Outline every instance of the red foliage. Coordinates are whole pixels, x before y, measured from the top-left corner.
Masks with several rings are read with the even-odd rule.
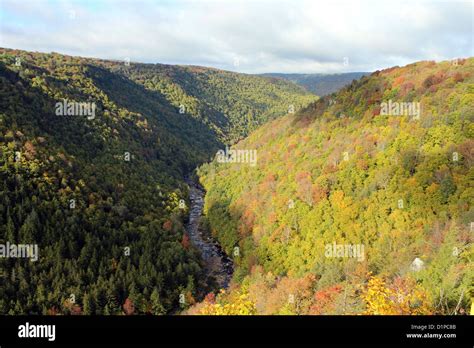
[[[372,111],[372,115],[375,116],[380,115],[381,108],[380,106],[376,106]]]
[[[427,89],[442,82],[445,78],[445,74],[442,72],[440,72],[434,75],[431,75],[426,78],[423,83],[423,86]]]
[[[465,79],[464,78],[463,75],[459,72],[457,72],[453,77],[453,78],[456,83],[461,82]]]
[[[400,76],[396,78],[393,83],[393,86],[396,87],[400,85],[405,81],[405,77],[404,76]]]
[[[165,229],[167,231],[171,231],[173,225],[171,220],[166,220],[163,225],[163,229]]]
[[[215,294],[211,292],[212,293],[208,293],[205,297],[204,301],[208,302],[209,303],[214,304],[215,302]]]
[[[127,298],[125,301],[124,306],[123,304],[123,309],[126,315],[133,315],[135,311],[135,307],[131,299]]]
[[[412,82],[408,82],[401,85],[400,90],[401,95],[404,96],[410,92],[411,91],[415,89],[415,87],[413,83]]]
[[[82,308],[77,304],[76,304],[72,306],[71,311],[71,315],[81,315],[82,313]]]
[[[181,244],[185,250],[188,250],[190,245],[190,241],[189,237],[187,233],[184,233],[182,239]]]
[[[324,289],[317,291],[314,296],[315,303],[311,306],[310,310],[310,314],[322,314],[326,313],[334,308],[334,304],[336,296],[342,291],[342,285],[334,285],[334,286]]]

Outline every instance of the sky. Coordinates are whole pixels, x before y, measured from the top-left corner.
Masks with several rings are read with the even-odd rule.
[[[62,0],[0,0],[0,47],[12,48],[43,52],[55,52],[72,55],[137,62],[210,66],[222,69],[248,73],[280,72],[285,73],[338,73],[354,71],[372,71],[397,65],[401,66],[420,60],[445,60],[474,55],[474,0],[320,0]]]

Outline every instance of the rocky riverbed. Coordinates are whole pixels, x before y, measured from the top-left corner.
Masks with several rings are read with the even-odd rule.
[[[222,249],[218,241],[200,227],[200,221],[203,210],[205,191],[200,185],[188,178],[186,181],[189,187],[190,211],[189,220],[186,225],[186,230],[189,236],[191,242],[201,253],[202,257],[205,262],[205,269],[209,277],[214,277],[219,287],[224,289],[228,287],[233,273],[233,262]]]

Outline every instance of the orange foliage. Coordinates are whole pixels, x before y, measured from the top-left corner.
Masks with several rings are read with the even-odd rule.
[[[124,311],[126,315],[133,315],[135,311],[135,307],[131,299],[127,298],[123,306]]]
[[[173,225],[171,220],[166,220],[163,225],[163,229],[169,232],[170,231],[171,231]]]
[[[405,81],[405,77],[404,76],[400,76],[396,78],[393,83],[393,87],[396,87],[400,85]]]
[[[314,203],[316,204],[322,200],[327,198],[328,196],[329,191],[327,189],[316,184],[312,186],[312,195]]]
[[[335,306],[335,298],[341,293],[342,289],[342,285],[334,285],[334,286],[324,289],[317,291],[314,296],[315,303],[311,306],[310,310],[310,314],[320,315],[321,314],[327,314],[333,310]]]
[[[187,233],[184,233],[182,239],[181,244],[185,250],[188,250],[190,245],[190,241],[189,237]]]

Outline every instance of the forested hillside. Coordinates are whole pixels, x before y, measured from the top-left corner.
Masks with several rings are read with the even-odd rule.
[[[183,221],[188,212],[187,191],[183,178],[197,166],[207,161],[238,128],[238,135],[275,115],[294,102],[296,107],[316,98],[288,84],[270,82],[266,79],[204,69],[204,77],[198,74],[192,79],[194,68],[173,68],[168,66],[138,65],[59,55],[0,49],[0,243],[38,244],[39,260],[0,258],[0,314],[95,314],[168,313],[193,302],[199,291],[210,291],[208,280],[204,278],[201,259],[184,235]],[[58,114],[57,103],[94,103],[94,115]],[[181,81],[178,75],[175,82],[164,78],[168,69],[178,74],[192,71]],[[210,92],[212,83],[227,84],[220,92]],[[236,100],[251,93],[255,98]],[[247,113],[255,115],[255,123],[250,116],[241,119]],[[186,106],[185,112],[180,112],[180,103]]]
[[[163,313],[177,306],[180,293],[192,292],[201,273],[198,256],[183,248],[182,210],[178,207],[179,200],[187,197],[181,178],[197,164],[205,160],[219,145],[210,131],[198,121],[180,114],[163,98],[124,78],[99,67],[58,55],[32,55],[23,52],[13,55],[3,52],[0,65],[1,91],[1,136],[0,226],[2,243],[37,243],[39,248],[39,261],[1,259],[0,312],[11,314],[34,313],[66,313],[109,314],[122,313],[126,298],[133,303],[137,312]],[[78,116],[56,116],[55,103],[63,99],[78,101],[94,101],[97,105],[95,119]],[[14,65],[19,55],[22,64]]]
[[[325,96],[335,92],[344,87],[350,84],[353,80],[357,80],[364,76],[369,75],[369,73],[361,72],[354,72],[350,73],[328,74],[294,74],[274,73],[262,74],[262,76],[266,76],[278,78],[290,81],[305,88],[307,90],[319,96]]]
[[[474,195],[474,58],[438,63],[426,61],[376,72],[344,88],[339,92],[321,99],[296,115],[289,115],[265,125],[237,144],[234,149],[257,150],[258,162],[255,167],[244,163],[209,163],[199,168],[200,179],[207,191],[205,209],[209,226],[238,266],[234,276],[234,287],[215,298],[211,296],[193,309],[190,313],[329,314],[462,314],[469,311],[474,293],[473,245],[474,213],[472,206]]]
[[[104,62],[113,72],[117,72],[144,86],[149,90],[161,92],[177,110],[191,115],[205,124],[216,133],[221,142],[232,143],[243,138],[261,125],[268,121],[290,113],[294,113],[318,98],[299,86],[281,79],[236,73],[210,68],[191,66],[178,66],[158,64],[132,64],[128,66],[121,63]]]

